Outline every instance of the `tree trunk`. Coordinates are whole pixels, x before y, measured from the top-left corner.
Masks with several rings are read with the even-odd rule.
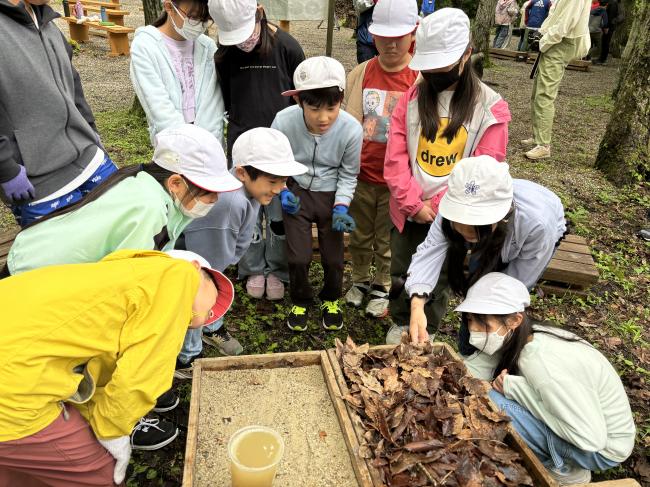
[[[145,25],[148,25],[152,23],[159,17],[163,10],[161,0],[142,0],[143,7],[144,13]]]
[[[650,27],[650,2],[645,1],[636,3],[636,9],[633,14],[634,20],[628,43],[623,55],[617,92],[613,111],[604,136],[601,142],[596,160],[596,167],[605,173],[610,180],[619,185],[629,184],[642,179],[649,180],[650,170],[650,41],[648,34]]]
[[[489,65],[490,34],[494,21],[495,11],[497,0],[480,0],[477,10],[472,29],[472,39],[477,52],[482,52],[484,55],[484,64]]]
[[[617,25],[611,40],[610,47],[610,52],[613,57],[621,58],[629,37],[631,27],[634,19],[633,17],[633,13],[635,6],[635,0],[619,0],[619,9],[621,9],[625,16],[623,22],[619,25]]]

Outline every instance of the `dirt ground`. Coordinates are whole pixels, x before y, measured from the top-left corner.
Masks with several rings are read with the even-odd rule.
[[[514,176],[535,181],[549,187],[561,197],[574,232],[588,238],[600,275],[600,282],[591,288],[586,296],[536,296],[531,306],[535,317],[551,319],[586,338],[607,356],[620,373],[630,399],[638,432],[634,454],[623,465],[604,474],[595,474],[594,479],[635,477],[645,486],[650,486],[650,387],[650,245],[633,236],[639,228],[649,226],[650,188],[646,182],[620,189],[612,185],[592,166],[612,108],[611,94],[617,79],[619,60],[613,59],[605,66],[594,66],[588,73],[567,71],[558,96],[551,158],[536,162],[525,160],[519,140],[530,136],[530,65],[498,60],[486,71],[484,80],[508,101],[512,115],[508,161]],[[86,95],[96,114],[103,142],[118,163],[129,163],[146,158],[150,150],[145,126],[126,112],[134,98],[128,72],[129,58],[108,58],[108,42],[101,37],[93,37],[75,54],[74,62],[81,75]],[[250,300],[237,282],[237,300],[226,321],[229,331],[241,341],[247,354],[331,348],[335,337],[343,339],[349,334],[358,343],[382,343],[389,324],[387,320],[370,319],[357,310],[347,309],[344,329],[337,333],[324,332],[314,322],[305,334],[293,334],[285,325],[288,301],[274,303]],[[174,385],[182,400],[181,406],[167,416],[178,423],[183,434],[170,446],[155,452],[136,452],[127,477],[129,486],[178,486],[181,481],[190,386],[185,382]],[[308,56],[324,53],[326,30],[318,28],[318,22],[291,22],[291,33],[299,40]],[[356,53],[351,29],[335,30],[333,55],[349,70],[355,65]],[[441,326],[437,338],[454,344],[458,318],[450,312]],[[130,12],[125,24],[134,27],[143,23],[138,0],[126,0],[122,2]],[[315,264],[311,279],[317,290],[321,279],[321,268]],[[12,219],[6,211],[0,215],[0,226],[10,226]],[[212,349],[205,349],[206,356],[216,355]],[[346,290],[350,270],[346,269]],[[61,28],[67,35],[67,24]]]

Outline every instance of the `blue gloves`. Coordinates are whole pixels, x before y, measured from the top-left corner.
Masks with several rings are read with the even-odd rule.
[[[9,203],[15,204],[22,203],[35,199],[35,190],[32,184],[28,179],[25,168],[21,164],[19,172],[15,177],[8,181],[0,184],[4,192]]]
[[[340,204],[334,206],[333,210],[332,227],[333,231],[344,232],[351,232],[355,230],[356,226],[354,220],[348,213],[348,207],[344,205]]]
[[[300,209],[300,198],[295,196],[289,189],[285,188],[280,193],[281,206],[284,212],[288,214],[293,215],[297,213]]]

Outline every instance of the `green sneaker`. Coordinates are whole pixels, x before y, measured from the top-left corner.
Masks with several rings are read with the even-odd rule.
[[[291,309],[287,319],[287,324],[289,328],[293,331],[302,332],[306,331],[308,326],[308,319],[307,308],[295,305]]]
[[[339,306],[339,300],[335,300],[333,301],[325,301],[321,304],[322,320],[323,327],[327,330],[334,331],[342,329],[343,325],[343,316]]]

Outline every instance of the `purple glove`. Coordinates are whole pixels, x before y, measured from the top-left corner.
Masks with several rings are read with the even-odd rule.
[[[35,197],[35,190],[28,178],[24,166],[21,165],[19,172],[14,178],[4,183],[0,184],[6,196],[9,203],[15,204],[25,202],[29,200],[33,200]]]

